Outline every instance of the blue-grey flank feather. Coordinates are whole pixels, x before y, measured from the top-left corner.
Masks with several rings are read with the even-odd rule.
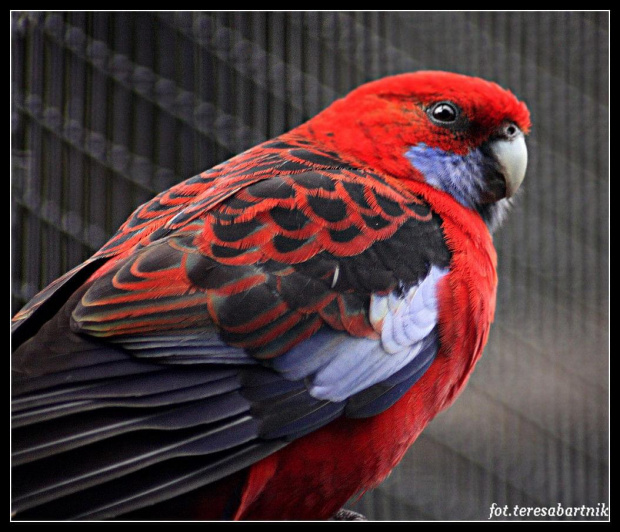
[[[370,310],[371,320],[381,334],[381,339],[355,338],[346,333],[323,329],[308,340],[302,342],[283,355],[273,360],[270,365],[288,379],[299,380],[308,378],[310,394],[316,398],[337,402],[343,401],[361,391],[388,379],[406,366],[419,355],[425,345],[425,340],[437,325],[437,314],[436,285],[446,273],[446,269],[432,266],[427,276],[416,285],[410,286],[406,292],[399,291],[382,296],[372,296]]]

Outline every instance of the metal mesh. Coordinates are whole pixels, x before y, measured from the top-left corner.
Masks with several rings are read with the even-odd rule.
[[[488,347],[464,394],[451,409],[437,417],[386,482],[351,505],[373,519],[488,519],[491,503],[550,508],[592,506],[608,502],[609,427],[608,328],[608,235],[609,13],[603,12],[235,12],[177,13],[12,12],[12,292],[14,312],[45,285],[92,254],[140,203],[162,190],[249,147],[299,124],[357,85],[388,74],[421,69],[449,70],[488,78],[508,87],[530,105],[534,127],[528,142],[530,161],[524,189],[514,212],[495,238],[500,260],[497,316]]]

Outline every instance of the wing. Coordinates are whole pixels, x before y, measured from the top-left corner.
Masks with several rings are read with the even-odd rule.
[[[185,224],[229,197],[245,185],[264,179],[277,172],[286,172],[290,165],[287,159],[287,151],[295,149],[296,144],[286,145],[287,150],[282,150],[280,143],[269,141],[211,169],[176,185],[156,196],[136,209],[116,233],[93,257],[69,271],[40,292],[19,311],[13,319],[12,331],[14,345],[19,345],[36,331],[38,326],[48,320],[59,307],[58,300],[63,300],[111,258],[124,255],[146,242],[155,240],[177,229],[183,228]],[[314,163],[306,161],[305,169],[311,168]]]
[[[14,353],[13,402],[13,505],[18,514],[70,518],[108,518],[164,500],[239,472],[285,445],[341,416],[362,417],[375,415],[395,403],[431,365],[438,348],[436,288],[451,262],[438,218],[420,198],[380,176],[340,166],[329,156],[297,145],[274,143],[268,172],[238,178],[244,183],[219,185],[217,178],[208,186],[220,190],[218,200],[195,199],[144,235],[124,228],[100,256],[130,241],[132,251],[108,262],[72,295],[60,310]],[[158,209],[153,204],[138,211],[138,218]],[[273,171],[275,154],[279,150],[279,171]]]

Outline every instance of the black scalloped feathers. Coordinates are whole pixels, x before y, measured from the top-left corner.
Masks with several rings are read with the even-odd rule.
[[[361,230],[354,226],[350,226],[345,229],[339,230],[332,229],[329,231],[330,237],[334,242],[343,243],[349,242],[361,234]]]
[[[338,198],[326,198],[319,196],[307,196],[308,203],[316,215],[322,218],[328,222],[339,222],[345,219],[347,215],[347,210],[345,202]]]
[[[98,252],[96,256],[111,256],[129,249],[141,243],[163,238],[191,223],[208,211],[225,206],[234,213],[252,208],[257,199],[296,199],[303,189],[308,192],[307,202],[309,210],[331,222],[341,220],[353,207],[365,211],[375,209],[377,205],[382,213],[396,217],[419,210],[420,202],[416,199],[404,209],[400,199],[393,198],[394,188],[383,176],[361,172],[339,159],[337,154],[319,150],[309,145],[307,139],[290,137],[285,141],[268,141],[213,168],[176,185],[138,208],[106,245]],[[221,218],[231,223],[232,217],[222,211]],[[345,196],[347,203],[345,211],[339,200]],[[243,195],[236,194],[242,189],[246,189]]]
[[[324,249],[336,256],[353,256],[362,252],[375,242],[391,238],[402,225],[412,222],[431,225],[436,235],[428,242],[431,247],[443,248],[443,237],[428,205],[420,199],[374,175],[354,169],[331,169],[274,176],[240,189],[230,200],[225,200],[207,213],[204,240],[209,243],[201,251],[219,258],[231,258],[230,264],[248,263],[271,258],[288,263],[304,262]],[[239,229],[228,228],[239,223]],[[261,247],[263,252],[257,253],[257,246]],[[232,249],[246,251],[241,254]],[[231,248],[227,254],[223,248]]]
[[[345,169],[332,169],[279,176],[249,186],[239,191],[233,198],[244,203],[244,209],[237,209],[225,201],[207,214],[198,246],[202,254],[228,266],[242,269],[251,266],[266,274],[264,290],[252,285],[246,291],[214,300],[210,308],[213,319],[222,327],[224,338],[236,345],[244,347],[261,359],[276,356],[291,345],[274,336],[276,329],[297,328],[300,334],[306,334],[321,323],[359,335],[372,335],[373,331],[366,314],[371,293],[386,293],[402,283],[413,284],[426,276],[432,265],[448,267],[450,258],[441,227],[442,222],[421,199],[367,173]],[[321,322],[301,327],[305,314],[319,316]],[[277,320],[261,333],[257,332],[257,325]],[[238,231],[228,228],[237,224],[241,225]],[[270,269],[265,267],[267,263],[278,266]],[[234,324],[230,318],[235,308]]]
[[[420,368],[404,368],[394,378],[345,404],[317,400],[309,395],[304,381],[291,382],[260,365],[327,327],[359,337],[377,335],[367,319],[371,293],[385,293],[404,283],[414,283],[427,274],[432,264],[447,267],[450,260],[439,219],[425,202],[388,179],[344,164],[332,154],[310,149],[303,139],[269,142],[176,186],[139,208],[94,259],[42,293],[22,314],[23,341],[36,331],[40,333],[14,352],[13,407],[14,440],[13,509],[24,519],[103,519],[138,510],[236,474],[242,483],[245,469],[298,437],[342,415],[370,416],[395,401]],[[83,284],[100,265],[106,271]],[[113,257],[123,252],[126,257],[116,262]]]
[[[375,334],[366,314],[371,293],[385,293],[402,284],[415,284],[426,275],[432,265],[447,267],[451,258],[441,228],[441,220],[422,199],[374,174],[348,168],[333,168],[265,177],[236,189],[226,181],[220,194],[232,193],[183,228],[176,229],[158,242],[144,242],[144,249],[135,253],[118,272],[96,281],[87,296],[88,306],[79,305],[73,316],[83,332],[99,335],[148,334],[164,326],[171,329],[197,326],[207,318],[219,328],[224,339],[262,359],[277,356],[321,327],[328,326],[359,336]],[[157,300],[148,298],[153,286],[157,287]],[[296,149],[297,158],[307,151]]]
[[[311,220],[297,208],[289,209],[277,206],[275,206],[268,212],[273,220],[279,227],[285,231],[297,231],[302,229]]]
[[[232,224],[219,224],[214,227],[214,231],[219,239],[226,242],[233,242],[246,238],[260,226],[259,222],[255,220],[250,220],[245,222],[240,222]]]
[[[267,180],[263,180],[249,186],[244,190],[249,196],[260,199],[279,199],[292,198],[294,195],[294,191],[292,187],[289,183],[279,176],[274,176]]]
[[[307,172],[295,177],[295,183],[303,187],[311,190],[322,189],[329,192],[333,192],[335,189],[335,184],[329,176],[318,172]]]

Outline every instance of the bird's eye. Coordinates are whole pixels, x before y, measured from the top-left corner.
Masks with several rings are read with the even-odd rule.
[[[452,124],[457,121],[459,114],[459,110],[457,106],[450,102],[445,101],[433,104],[428,110],[428,114],[432,121],[438,125],[442,125],[443,126]]]

